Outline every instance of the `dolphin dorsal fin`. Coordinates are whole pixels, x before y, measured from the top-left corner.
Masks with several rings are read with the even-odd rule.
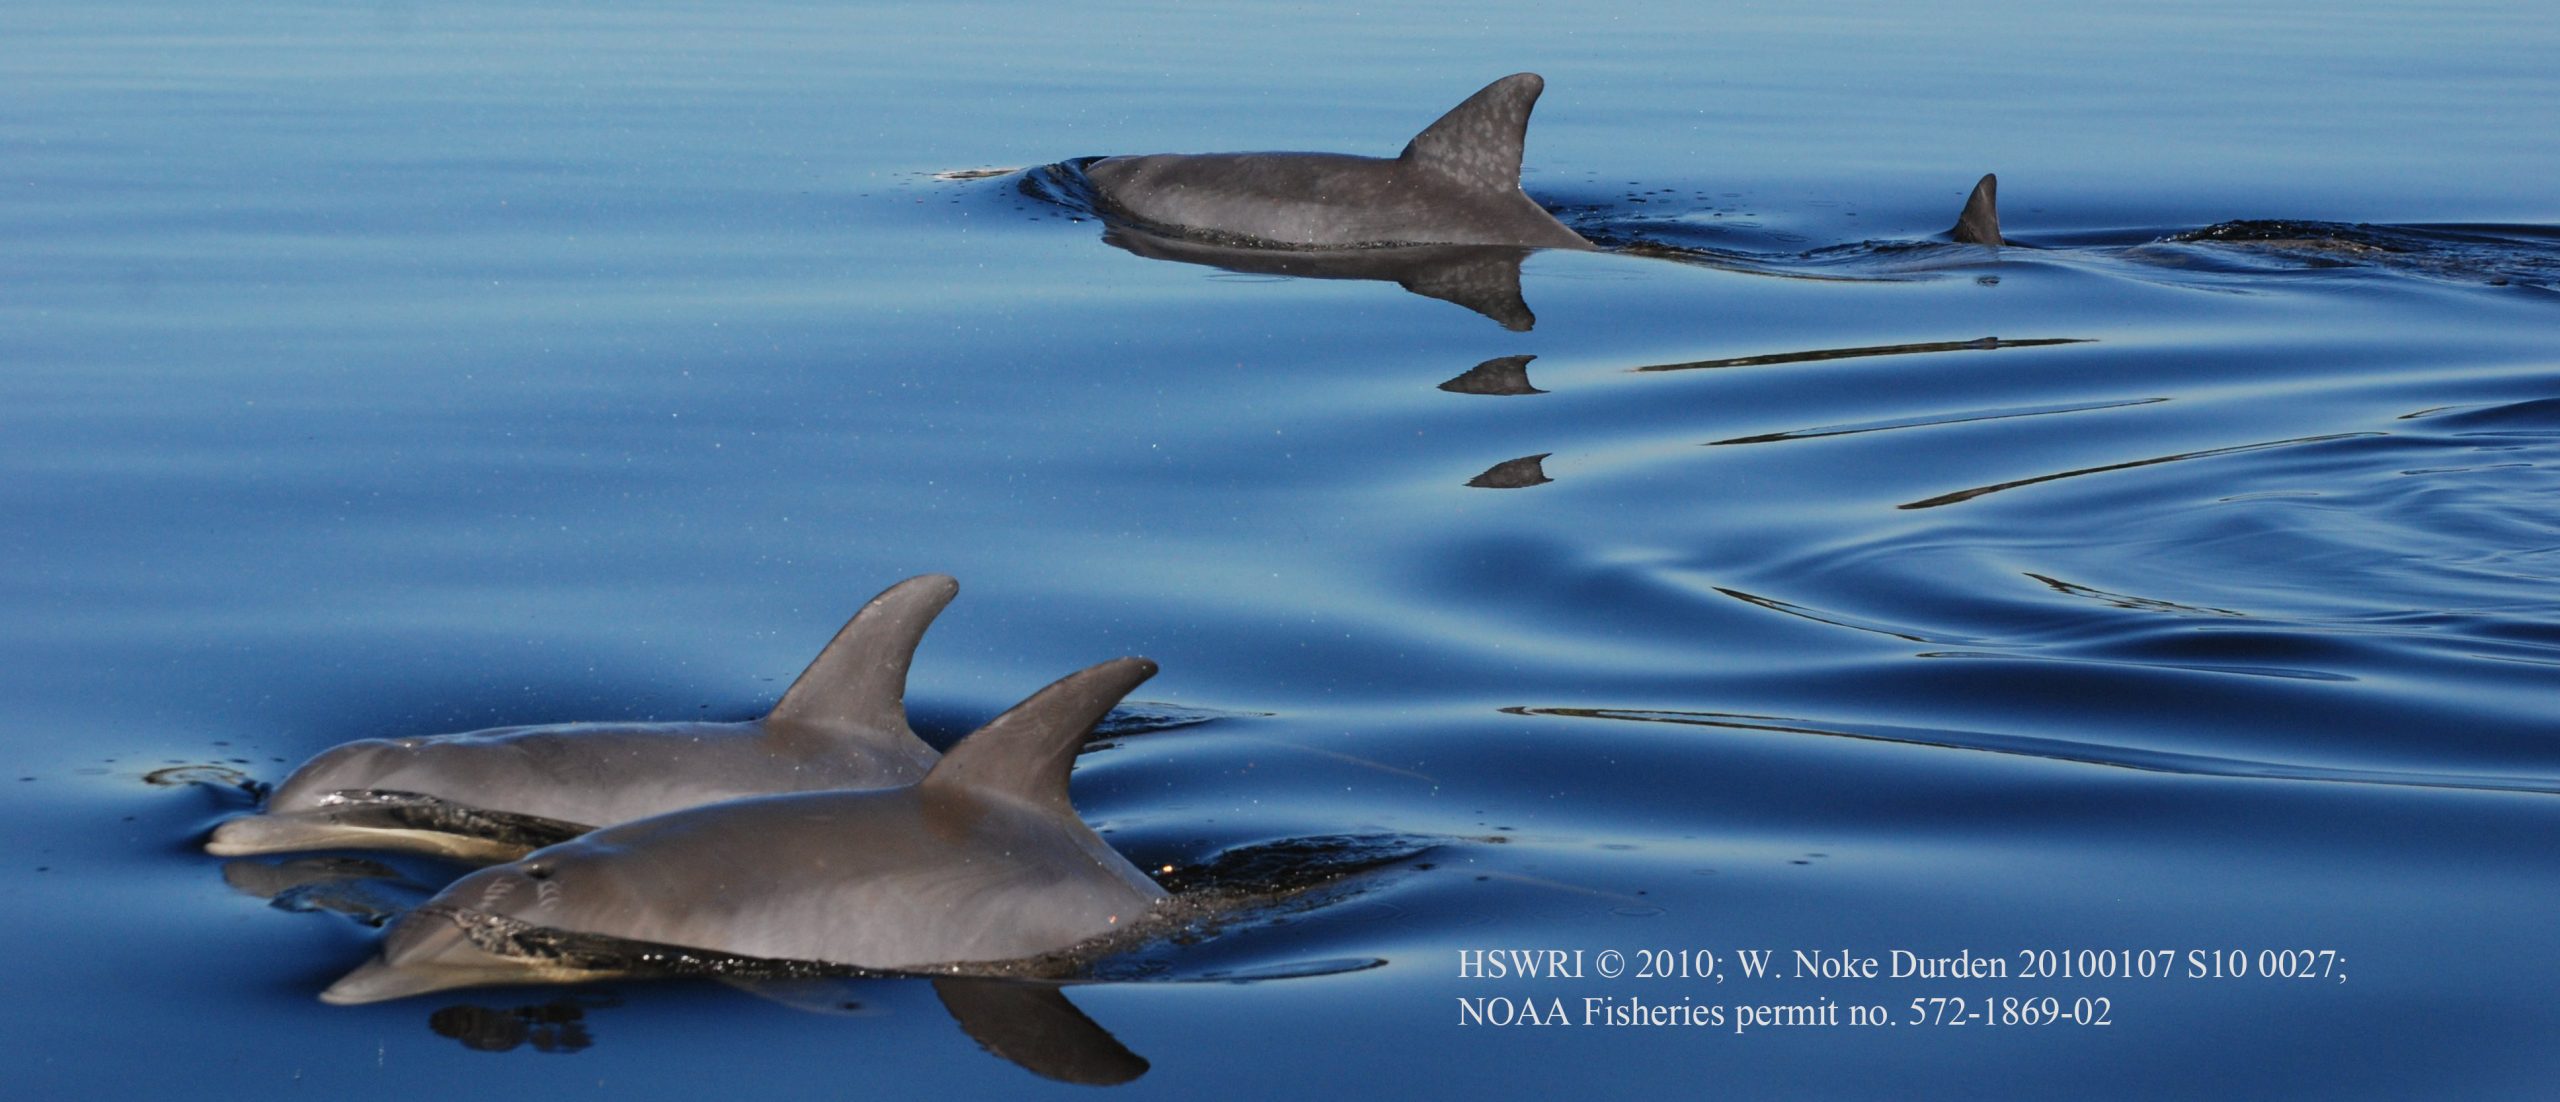
[[[1052,683],[954,745],[919,784],[929,791],[961,789],[1006,797],[1046,808],[1063,809],[1072,818],[1068,781],[1074,758],[1100,720],[1131,690],[1158,672],[1157,664],[1142,658],[1121,658],[1090,667]]]
[[[813,730],[825,735],[880,740],[921,745],[909,728],[903,700],[912,657],[926,629],[957,593],[957,582],[947,575],[927,574],[901,581],[879,594],[855,614],[790,687],[764,721],[769,731]]]
[[[1986,174],[1977,183],[1962,211],[1959,220],[1949,232],[1955,242],[1998,246],[2004,243],[2000,229],[1996,200],[1996,174]]]
[[[1427,166],[1477,189],[1518,191],[1529,114],[1543,89],[1543,79],[1535,73],[1517,73],[1492,82],[1417,134],[1398,158],[1408,165]]]

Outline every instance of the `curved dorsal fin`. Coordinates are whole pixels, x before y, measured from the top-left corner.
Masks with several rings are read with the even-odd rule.
[[[1956,242],[1998,246],[2003,244],[1996,204],[1996,174],[1986,174],[1977,183],[1962,211],[1959,220],[1949,233]]]
[[[926,628],[957,593],[957,582],[947,575],[931,574],[907,579],[883,591],[857,612],[795,681],[764,720],[768,729],[812,729],[829,735],[902,736],[904,742],[915,742],[902,703],[911,660]]]
[[[1518,191],[1527,125],[1531,110],[1543,89],[1543,79],[1535,73],[1518,73],[1492,82],[1423,130],[1408,145],[1398,159],[1407,164],[1428,167],[1477,189]]]
[[[963,788],[1064,811],[1072,818],[1068,779],[1074,758],[1100,720],[1131,690],[1158,672],[1157,664],[1142,658],[1122,658],[1095,665],[1052,683],[954,745],[919,784],[929,789]]]

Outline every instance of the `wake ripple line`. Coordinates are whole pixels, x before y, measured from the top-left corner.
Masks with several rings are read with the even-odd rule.
[[[2147,751],[2025,736],[1973,734],[1964,742],[1916,730],[1880,727],[1857,730],[1820,726],[1806,720],[1752,714],[1629,709],[1512,706],[1500,709],[1504,714],[1630,721],[1821,736],[1943,749],[2024,756],[2071,763],[2192,776],[2541,794],[2560,794],[2560,778],[2505,778],[2320,767],[2164,751]]]
[[[2063,479],[2181,461],[2347,439],[2388,436],[2381,432],[2363,431],[2319,435],[2209,449],[2078,469],[1967,489],[1900,505],[1898,509],[1913,510],[1956,504],[1998,492]]]

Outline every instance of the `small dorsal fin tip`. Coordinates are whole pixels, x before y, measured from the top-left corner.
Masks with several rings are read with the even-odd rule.
[[[1480,189],[1518,190],[1528,117],[1544,87],[1540,75],[1524,71],[1492,81],[1420,132],[1398,158],[1409,164],[1426,165]]]
[[[959,583],[948,575],[926,574],[906,579],[881,592],[856,613],[793,683],[765,720],[769,728],[814,729],[836,736],[894,743],[901,749],[915,740],[908,726],[903,701],[909,668],[924,632],[956,595]]]
[[[1096,726],[1126,694],[1158,672],[1159,666],[1149,659],[1128,657],[1097,664],[1053,682],[954,745],[922,782],[942,790],[961,788],[1065,809],[1071,816],[1067,780],[1075,757]]]
[[[1960,243],[1980,244],[1995,247],[2004,243],[2000,228],[1997,206],[1997,174],[1985,173],[1976,184],[1965,205],[1956,224],[1948,231],[1951,238]]]

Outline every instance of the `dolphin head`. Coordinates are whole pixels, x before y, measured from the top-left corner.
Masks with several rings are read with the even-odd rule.
[[[228,857],[335,848],[391,849],[425,853],[470,862],[502,861],[520,856],[539,844],[577,833],[577,825],[490,814],[441,798],[439,791],[476,771],[471,767],[502,763],[471,761],[467,746],[441,739],[361,739],[331,748],[300,767],[275,789],[262,812],[218,825],[206,843],[207,853]],[[511,735],[523,729],[502,729],[465,738]]]
[[[319,997],[338,1006],[369,1003],[453,988],[516,984],[583,982],[610,978],[626,971],[604,961],[569,953],[545,956],[511,940],[510,932],[542,928],[549,914],[591,903],[582,889],[593,879],[561,866],[575,863],[538,854],[528,860],[480,870],[455,882],[437,897],[437,904],[415,910],[399,919],[384,936],[378,955],[337,981]]]

